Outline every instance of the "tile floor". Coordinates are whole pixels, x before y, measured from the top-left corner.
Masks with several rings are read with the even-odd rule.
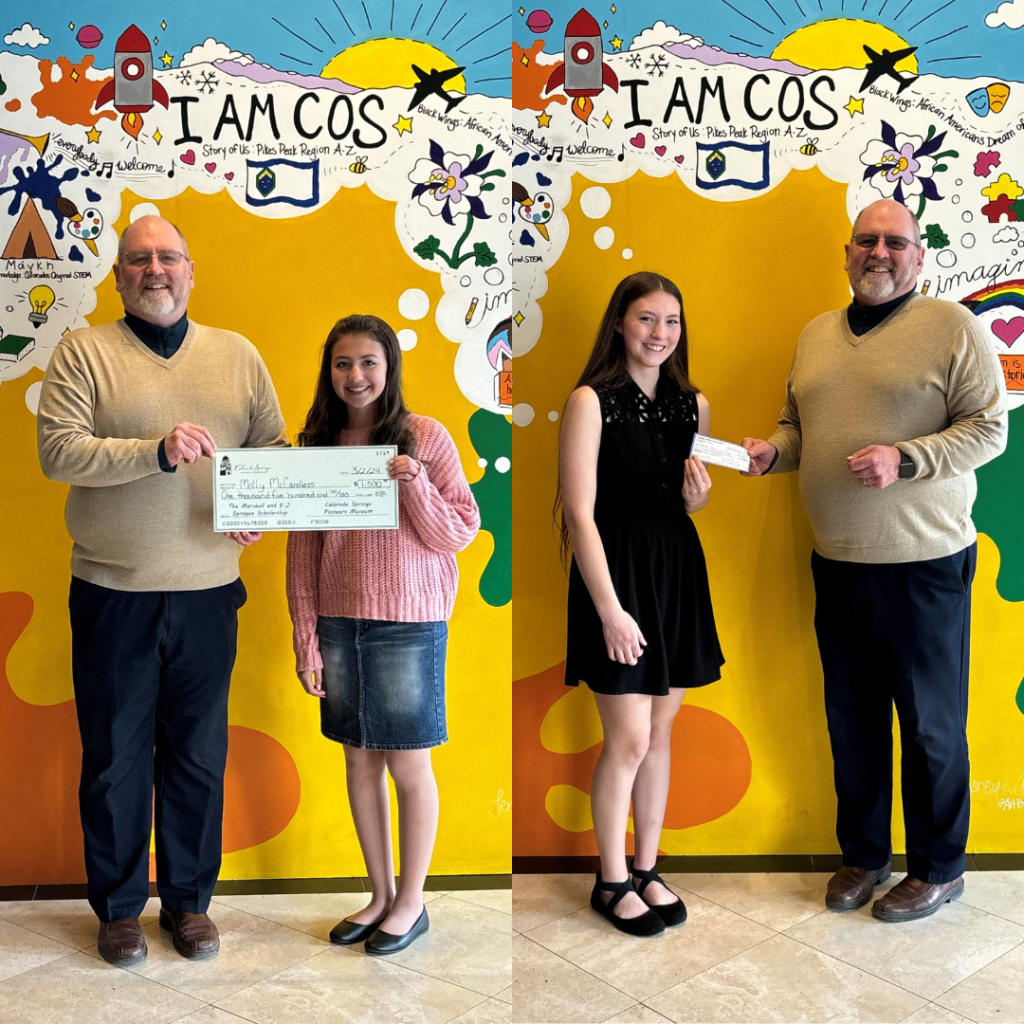
[[[148,961],[132,970],[112,967],[99,958],[96,948],[96,921],[86,901],[0,902],[0,1023],[5,1024],[193,1024],[320,1024],[324,1022],[413,1022],[425,1024],[511,1024],[511,893],[507,890],[427,893],[431,931],[406,951],[383,959],[366,956],[360,947],[330,946],[326,936],[335,923],[366,903],[361,894],[216,897],[211,911],[223,938],[220,956],[208,962],[187,962],[177,955],[157,922],[158,900],[150,900],[142,919],[149,949]]]
[[[589,908],[591,875],[516,875],[513,881],[513,953],[512,1020],[519,1022],[617,1022],[623,1024],[666,1022],[904,1022],[911,1024],[1024,1022],[1024,872],[969,872],[964,896],[929,919],[892,926],[872,919],[869,906],[846,916],[827,911],[822,903],[827,874],[678,874],[664,876],[688,905],[688,923],[652,938],[636,939],[617,932]],[[884,890],[903,877],[895,874]]]

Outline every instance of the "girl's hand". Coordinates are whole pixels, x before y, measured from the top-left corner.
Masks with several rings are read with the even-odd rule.
[[[622,664],[636,665],[638,659],[643,653],[642,647],[647,643],[636,622],[627,612],[620,608],[603,622],[603,631],[608,657],[612,660]]]
[[[399,455],[389,460],[387,465],[389,476],[393,479],[403,482],[411,482],[421,471],[422,465],[416,460],[407,455]]]
[[[319,674],[316,670],[302,670],[297,673],[299,679],[308,695],[324,698],[326,697]]]
[[[682,489],[682,495],[688,511],[703,507],[708,499],[708,493],[712,485],[711,479],[700,458],[695,456],[686,460],[684,469],[685,477]]]

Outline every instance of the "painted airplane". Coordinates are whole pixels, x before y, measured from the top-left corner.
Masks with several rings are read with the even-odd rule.
[[[465,66],[439,70],[432,68],[429,74],[413,63],[412,68],[419,80],[415,87],[414,94],[408,108],[410,112],[429,95],[434,94],[446,101],[447,105],[445,113],[449,112],[458,104],[464,100],[465,96],[452,97],[443,86],[447,80],[465,71]]]
[[[895,64],[914,53],[918,47],[910,47],[892,52],[887,49],[883,49],[881,55],[864,44],[863,48],[869,59],[864,80],[860,88],[861,93],[880,77],[887,76],[899,83],[897,94],[901,94],[907,86],[916,80],[916,76],[904,77],[895,70]]]
[[[166,108],[170,106],[168,96],[163,86],[154,78],[152,50],[148,39],[134,23],[122,33],[115,46],[114,61],[114,78],[106,82],[98,94],[94,105],[97,109],[112,101],[115,109],[122,113],[142,113],[150,110],[156,101]]]
[[[589,12],[581,8],[567,24],[564,41],[564,62],[556,67],[546,83],[545,94],[562,85],[566,95],[573,97],[598,96],[606,85],[617,93],[619,82],[613,70],[603,62],[603,46],[598,23]]]

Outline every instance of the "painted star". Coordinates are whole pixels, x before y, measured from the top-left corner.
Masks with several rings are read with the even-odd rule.
[[[75,23],[73,21],[68,23],[68,29],[73,31],[75,27]]]
[[[153,139],[158,145],[161,143],[163,136],[161,132],[157,129],[153,135]]]
[[[546,128],[550,125],[551,119],[551,115],[546,111],[539,115],[537,117],[538,126]]]
[[[80,78],[79,74],[77,70],[73,70],[69,76],[72,81],[77,82]]]
[[[517,312],[513,318],[517,325],[520,327],[525,318],[521,312]]]
[[[863,97],[856,97],[851,96],[848,103],[844,107],[848,112],[852,118],[856,113],[864,114],[864,101]]]
[[[522,54],[524,55],[520,58],[520,62],[525,66],[530,66],[530,58],[526,54]]]
[[[167,26],[167,24],[165,20],[164,19],[161,23],[161,28],[162,30],[166,30]]]
[[[615,51],[620,51],[622,46],[623,40],[616,35],[616,36],[609,41]]]
[[[412,133],[413,129],[412,126],[413,118],[402,115],[399,115],[398,121],[393,125],[400,137],[406,132]]]
[[[87,133],[87,138],[89,142],[94,144],[99,142],[102,132],[94,126]]]
[[[173,62],[173,55],[171,55],[165,50],[164,55],[160,58],[162,62],[164,67],[171,67]]]
[[[602,120],[605,124],[607,128],[610,128],[614,120],[610,116],[610,114],[606,112],[605,116]]]

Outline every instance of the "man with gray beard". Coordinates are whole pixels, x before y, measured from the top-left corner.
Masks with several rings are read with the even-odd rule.
[[[247,597],[237,568],[241,547],[260,539],[259,533],[213,533],[211,466],[216,447],[286,445],[284,424],[272,383],[257,350],[240,335],[190,322],[186,312],[195,271],[182,232],[160,217],[145,216],[132,223],[121,237],[114,272],[126,316],[116,323],[76,330],[61,338],[47,370],[38,407],[38,447],[44,475],[70,485],[64,517],[73,540],[71,582],[72,673],[83,751],[79,796],[90,904],[99,918],[98,953],[111,963],[131,966],[145,959],[148,949],[138,919],[149,897],[149,845],[155,807],[157,889],[161,900],[160,920],[181,956],[199,959],[217,955],[218,930],[206,914],[220,867],[228,691],[236,651],[237,613]]]
[[[808,325],[798,342],[778,429],[769,440],[745,438],[753,476],[799,469],[801,493],[816,539],[811,561],[816,593],[815,626],[824,674],[824,693],[837,793],[837,833],[844,864],[828,883],[825,905],[839,913],[863,907],[891,873],[892,705],[900,718],[907,875],[872,906],[874,917],[891,923],[925,917],[962,894],[970,804],[969,764],[966,733],[971,587],[976,561],[976,531],[969,515],[977,491],[974,470],[1004,451],[1007,434],[1006,390],[998,357],[975,318],[963,306],[914,293],[925,255],[916,218],[900,203],[884,199],[865,208],[854,223],[845,264],[855,301],[847,308],[823,314]]]

